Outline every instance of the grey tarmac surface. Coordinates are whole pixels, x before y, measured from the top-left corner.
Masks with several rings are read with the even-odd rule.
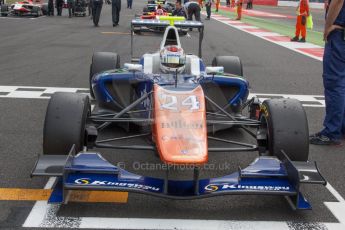
[[[110,5],[104,5],[99,28],[94,28],[90,18],[44,17],[33,20],[21,19],[0,19],[0,85],[26,86],[69,87],[87,88],[89,69],[92,53],[96,51],[110,51],[120,53],[122,64],[130,61],[129,23],[135,12],[140,13],[144,3],[134,2],[134,10],[126,10],[124,0],[119,27],[112,28]],[[248,221],[252,220],[306,222],[338,222],[323,203],[336,201],[326,188],[319,186],[308,186],[303,189],[313,206],[313,211],[293,212],[282,197],[260,196],[229,196],[190,201],[172,201],[135,194],[129,194],[128,204],[81,204],[71,203],[60,208],[58,216],[87,217],[129,217],[207,219]],[[238,55],[243,61],[245,76],[250,83],[252,92],[263,93],[305,94],[323,95],[321,73],[323,63],[211,20],[205,22],[205,36],[203,46],[203,58],[209,65],[215,55]],[[45,110],[49,100],[0,98],[0,119],[1,123],[0,134],[0,187],[25,188],[43,188],[48,180],[41,178],[29,178],[30,172],[35,162],[37,154],[42,152],[42,133]],[[320,169],[325,177],[343,197],[345,196],[344,173],[345,154],[344,147],[325,147],[311,146],[309,159],[317,161]],[[34,202],[0,201],[0,229],[13,229],[20,228],[31,210]],[[202,177],[223,175],[237,169],[238,163],[243,167],[254,159],[254,154],[236,153],[232,155],[221,153],[210,156],[210,162],[230,162],[231,170],[225,171],[207,171],[202,173]],[[131,169],[133,160],[143,162],[160,162],[152,153],[138,153],[131,151],[124,153],[115,153],[101,150],[107,159],[126,163],[127,168]],[[155,51],[159,45],[159,38],[152,36],[136,37],[136,52]],[[318,131],[321,127],[324,112],[322,108],[306,108],[311,133]],[[188,51],[196,46],[196,32],[190,32],[191,39],[184,38],[182,42]],[[227,136],[245,137],[239,130],[232,133],[222,133]],[[140,171],[149,175],[159,175],[161,172]],[[111,34],[102,34],[102,32],[118,32]]]

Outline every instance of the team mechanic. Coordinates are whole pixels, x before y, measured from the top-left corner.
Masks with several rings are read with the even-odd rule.
[[[323,79],[326,109],[326,115],[324,119],[324,129],[320,132],[315,134],[310,137],[310,143],[320,145],[337,145],[341,144],[341,139],[345,137],[345,9],[344,0],[331,0],[328,8],[326,12],[326,21],[324,31],[324,40],[326,41],[323,59]]]

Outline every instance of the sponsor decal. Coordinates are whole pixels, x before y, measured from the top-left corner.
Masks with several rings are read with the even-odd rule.
[[[182,135],[170,136],[163,135],[161,139],[164,141],[175,141],[179,140],[182,141],[199,142],[203,142],[205,141],[201,138],[198,138],[190,136],[190,137]]]
[[[269,114],[267,107],[263,104],[261,104],[260,107],[260,111],[265,114],[266,118],[267,116],[268,118]]]
[[[97,180],[93,181],[89,178],[81,178],[75,180],[75,183],[81,185],[89,185],[110,186],[126,188],[132,188],[145,190],[156,191],[154,192],[160,191],[160,188],[159,188],[152,186],[139,184],[135,183],[117,182],[103,181]]]
[[[220,185],[210,184],[206,186],[205,187],[204,189],[209,192],[213,192],[223,190],[247,190],[266,191],[289,191],[291,187],[287,186],[267,186],[261,185],[249,185],[229,184],[224,184]]]
[[[188,123],[184,121],[178,120],[176,121],[166,122],[162,122],[161,124],[161,128],[167,128],[184,129],[202,129],[203,127],[203,123],[201,122],[192,122]]]

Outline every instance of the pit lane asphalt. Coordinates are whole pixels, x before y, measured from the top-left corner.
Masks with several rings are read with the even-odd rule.
[[[122,64],[130,61],[129,51],[130,45],[128,34],[102,34],[102,32],[129,32],[129,24],[135,12],[140,13],[143,3],[134,2],[134,10],[126,10],[124,0],[120,26],[115,28],[111,26],[110,6],[104,5],[99,28],[94,28],[89,18],[45,17],[32,20],[23,20],[0,19],[0,85],[67,87],[88,88],[88,74],[92,53],[96,51],[112,51],[120,54]],[[335,201],[334,197],[322,186],[305,186],[305,193],[313,206],[313,211],[293,212],[282,197],[262,196],[229,196],[190,201],[171,201],[138,194],[129,194],[128,204],[81,204],[71,203],[61,208],[58,214],[62,216],[109,217],[131,217],[239,220],[287,221],[308,222],[337,222],[336,217],[324,206],[325,201]],[[323,94],[321,77],[322,63],[318,61],[286,49],[211,20],[205,22],[205,35],[203,47],[203,55],[205,62],[209,64],[215,55],[238,55],[243,61],[245,76],[250,83],[252,91],[258,93],[308,94],[319,95]],[[36,155],[42,151],[42,130],[47,100],[0,98],[0,118],[1,122],[0,135],[0,187],[27,188],[43,188],[47,180],[43,178],[29,179],[30,172],[36,159]],[[317,161],[322,173],[341,195],[345,196],[344,147],[323,147],[311,146],[309,159]],[[0,201],[0,228],[5,229],[20,228],[31,210],[34,202]],[[130,170],[133,159],[143,162],[158,162],[151,152],[142,154],[131,151],[121,154],[101,150],[109,160],[126,162]],[[233,171],[237,169],[238,163],[243,167],[253,159],[253,154],[218,154],[210,157],[210,162],[230,162]],[[314,108],[306,108],[311,134],[321,128],[324,109]],[[137,53],[156,50],[159,45],[157,37],[136,37]],[[196,32],[190,32],[192,39],[184,39],[183,44],[189,49],[197,43],[195,39]],[[222,175],[228,172],[210,171],[202,174],[211,176]],[[237,130],[230,135],[243,136]],[[158,172],[144,172],[148,174],[158,175]]]

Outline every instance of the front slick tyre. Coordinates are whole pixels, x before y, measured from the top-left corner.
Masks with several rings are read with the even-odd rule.
[[[262,103],[260,116],[261,126],[259,129],[260,133],[265,133],[266,139],[264,146],[268,151],[269,155],[277,156],[280,160],[284,159],[282,151],[293,161],[307,161],[309,153],[309,134],[307,116],[300,102],[294,99],[272,99],[270,100],[266,100]],[[263,146],[261,142],[259,145]]]
[[[74,93],[56,92],[51,98],[48,105],[44,123],[43,138],[43,153],[47,155],[64,155],[68,154],[72,146],[75,145],[75,151],[77,152],[81,151],[86,144],[85,141],[85,129],[87,117],[89,116],[91,110],[90,106],[89,97],[86,95]]]

